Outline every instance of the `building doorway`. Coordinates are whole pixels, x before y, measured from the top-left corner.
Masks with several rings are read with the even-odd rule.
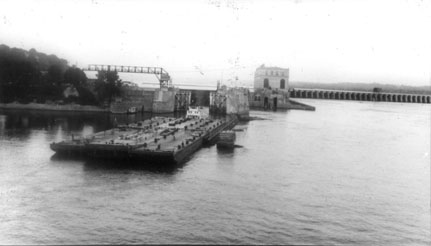
[[[264,100],[264,109],[267,109],[269,106],[269,102],[268,97],[265,97]]]
[[[277,109],[277,99],[279,98],[275,97],[273,99],[273,110],[276,111]]]

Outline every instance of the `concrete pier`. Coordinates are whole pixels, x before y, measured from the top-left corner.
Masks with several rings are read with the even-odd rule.
[[[226,86],[222,86],[216,91],[210,93],[210,111],[213,113],[225,114],[232,115],[236,115],[241,118],[242,117],[249,117],[249,89],[237,87],[233,88],[227,88]]]

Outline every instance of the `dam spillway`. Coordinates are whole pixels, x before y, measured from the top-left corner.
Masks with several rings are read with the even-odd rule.
[[[290,97],[293,98],[300,98],[321,99],[344,100],[369,101],[395,102],[408,103],[420,103],[431,104],[431,95],[421,94],[413,94],[397,93],[381,92],[359,91],[330,90],[310,89],[295,88],[289,91]]]

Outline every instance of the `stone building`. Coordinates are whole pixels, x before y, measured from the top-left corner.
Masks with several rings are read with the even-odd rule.
[[[278,67],[266,67],[263,65],[257,68],[255,73],[254,88],[254,92],[250,94],[249,100],[250,102],[250,107],[269,109],[277,110],[277,108],[286,109],[290,108],[289,94],[288,87],[289,73],[289,69],[282,68]]]
[[[289,73],[289,69],[287,68],[273,67],[265,67],[265,65],[262,65],[256,69],[254,81],[254,89],[260,88],[275,89],[283,89],[288,90]]]

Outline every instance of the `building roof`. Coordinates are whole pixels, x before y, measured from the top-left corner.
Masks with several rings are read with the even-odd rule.
[[[270,69],[275,70],[286,70],[290,68],[283,68],[274,66],[268,67],[266,67],[263,63],[261,66],[257,68],[257,70],[260,69],[265,69],[272,70]]]

